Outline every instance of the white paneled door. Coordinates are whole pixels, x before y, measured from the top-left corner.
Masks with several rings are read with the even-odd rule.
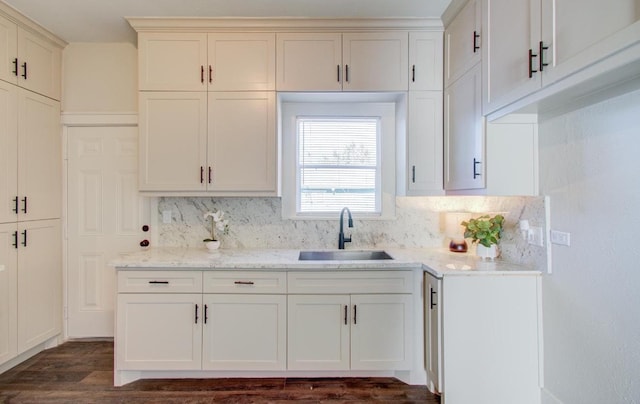
[[[67,287],[67,333],[70,338],[93,337],[110,337],[114,335],[115,271],[107,263],[119,253],[140,249],[140,241],[151,236],[141,231],[149,212],[138,192],[137,173],[138,140],[136,127],[69,127],[67,131],[68,148],[67,223],[68,230]]]

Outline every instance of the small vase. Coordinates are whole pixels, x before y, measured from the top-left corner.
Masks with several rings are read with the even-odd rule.
[[[220,241],[218,240],[214,240],[216,241],[206,241],[205,244],[206,248],[210,251],[214,251],[218,250],[220,246]]]
[[[497,247],[498,246],[494,244],[489,247],[485,247],[485,246],[481,244],[477,244],[476,251],[476,255],[482,259],[492,260],[498,257],[499,255],[499,251]]]

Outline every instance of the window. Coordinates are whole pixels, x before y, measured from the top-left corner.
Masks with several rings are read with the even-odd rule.
[[[318,212],[336,212],[348,205],[353,212],[379,213],[381,208],[379,195],[380,160],[378,150],[379,117],[361,117],[355,118],[331,117],[317,118],[297,117],[296,131],[298,155],[297,162],[297,211],[301,213]]]
[[[361,217],[393,217],[395,202],[395,104],[374,102],[340,103],[325,102],[317,103],[292,102],[282,104],[283,166],[283,216],[290,218],[334,218],[345,206]]]

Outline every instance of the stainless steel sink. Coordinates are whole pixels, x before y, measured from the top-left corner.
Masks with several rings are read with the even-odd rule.
[[[299,260],[304,261],[318,261],[351,260],[356,260],[360,261],[365,260],[386,260],[393,259],[389,254],[384,251],[365,251],[343,250],[338,250],[336,251],[300,251]]]

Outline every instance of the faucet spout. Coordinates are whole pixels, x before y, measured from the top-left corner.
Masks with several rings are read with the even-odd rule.
[[[351,234],[349,237],[345,237],[344,232],[344,214],[346,210],[348,217],[348,227],[353,228],[353,221],[351,213],[348,207],[344,207],[340,214],[340,226],[338,246],[339,249],[345,249],[345,242],[351,242]]]

